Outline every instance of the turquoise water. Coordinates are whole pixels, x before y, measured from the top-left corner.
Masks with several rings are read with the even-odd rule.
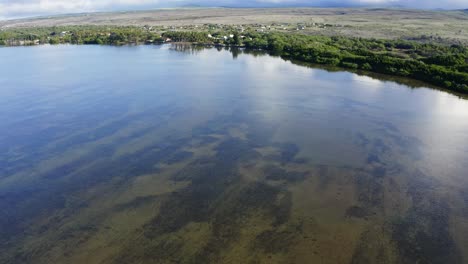
[[[297,65],[272,56],[234,51],[164,45],[121,47],[86,46],[49,46],[0,48],[0,263],[419,263],[465,263],[468,258],[468,161],[468,101],[445,92],[422,87],[412,88],[406,85],[348,72],[334,72]]]

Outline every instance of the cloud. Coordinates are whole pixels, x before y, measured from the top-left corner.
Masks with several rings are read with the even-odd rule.
[[[56,14],[65,13],[87,12],[111,10],[117,10],[123,8],[129,8],[155,6],[159,4],[160,0],[82,0],[29,0],[24,1],[12,0],[0,0],[0,17],[11,17],[29,15]],[[172,1],[176,3],[180,1]]]
[[[248,6],[252,7],[257,6],[319,6],[324,7],[331,6],[335,7],[340,6],[400,6],[414,8],[442,8],[447,9],[468,8],[468,0],[236,0],[138,0],[0,0],[0,18],[9,18],[29,16],[68,13],[123,10],[165,7],[175,7],[189,4],[193,4],[203,6],[231,6],[235,7]]]

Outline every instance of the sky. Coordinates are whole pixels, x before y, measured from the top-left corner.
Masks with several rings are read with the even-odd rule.
[[[345,7],[362,6],[401,7],[431,9],[468,9],[468,0],[0,0],[0,19],[7,19],[23,17],[70,13],[92,12],[105,11],[132,10],[151,9],[155,8],[170,7],[198,6],[215,7],[223,6],[236,7],[260,7],[301,6],[324,7]]]

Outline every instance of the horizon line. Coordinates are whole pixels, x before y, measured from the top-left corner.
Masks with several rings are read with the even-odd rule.
[[[58,13],[38,15],[4,18],[0,17],[0,21],[5,21],[29,19],[38,19],[51,18],[65,16],[74,16],[90,14],[122,13],[131,12],[142,12],[164,10],[200,9],[216,9],[214,8],[225,9],[289,9],[297,8],[320,9],[395,9],[399,10],[432,11],[436,12],[439,11],[443,12],[458,11],[468,11],[468,8],[449,9],[437,8],[418,8],[399,6],[358,6],[354,5],[344,6],[306,6],[302,5],[268,6],[203,6],[191,5],[189,6],[167,7],[144,8],[140,9],[138,8],[132,9],[92,11],[78,12]]]

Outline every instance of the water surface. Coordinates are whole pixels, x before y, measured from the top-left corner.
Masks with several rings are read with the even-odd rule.
[[[447,93],[427,88],[417,88],[347,72],[333,72],[301,66],[267,55],[211,49],[194,50],[166,45],[126,47],[79,46],[53,46],[0,48],[0,263],[467,263],[468,256],[468,101]]]

